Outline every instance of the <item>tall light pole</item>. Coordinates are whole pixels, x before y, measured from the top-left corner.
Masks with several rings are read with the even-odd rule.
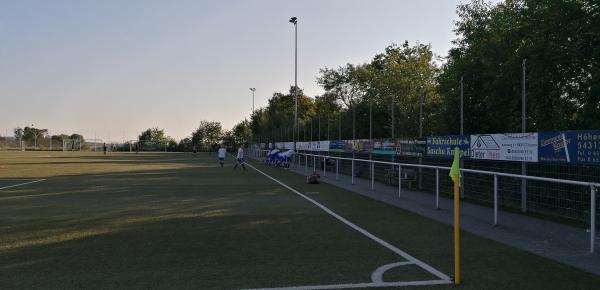
[[[298,96],[297,75],[297,24],[298,20],[297,17],[291,17],[289,21],[291,23],[294,25],[295,33],[295,68],[294,95],[295,104],[294,119],[294,127],[296,131],[298,128]],[[294,137],[294,150],[297,150],[296,145],[296,141]]]
[[[252,91],[252,112],[254,115],[254,101],[256,88],[250,88],[250,91]]]
[[[461,76],[460,81],[460,135],[464,135],[464,87],[463,76]]]
[[[521,128],[522,133],[526,133],[526,59],[522,59],[522,108],[521,112],[522,116],[521,117],[522,121]],[[527,180],[522,178],[521,185],[521,211],[526,213],[527,209]],[[527,167],[525,162],[521,162],[521,174],[526,176],[527,172]]]
[[[32,130],[34,133],[34,148],[37,149],[37,136],[38,138],[37,130],[35,130],[34,125],[33,123],[31,126]]]

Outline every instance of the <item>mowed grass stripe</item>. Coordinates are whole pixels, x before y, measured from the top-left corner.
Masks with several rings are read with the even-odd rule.
[[[293,188],[261,171],[249,164],[248,166],[281,185],[300,196],[321,209],[335,218],[363,235],[407,260],[417,265],[441,279],[449,283],[451,278],[423,262],[403,251],[383,240],[375,236],[364,229],[358,226],[319,203],[303,194]]]
[[[259,162],[249,161],[255,166],[301,192],[320,192],[311,198],[324,205],[352,222],[445,273],[452,273],[453,258],[452,227],[437,222],[358,194],[353,193],[326,183],[315,185],[306,184],[306,177],[284,170],[261,166]],[[523,251],[465,232],[461,232],[463,282],[460,289],[595,289],[600,283],[600,276]],[[396,268],[385,273],[384,278],[395,279],[405,276],[401,268]],[[426,288],[443,289],[454,289],[453,285],[424,287]]]
[[[336,221],[309,203],[254,172],[232,171],[231,159],[225,168],[216,167],[214,156],[201,155],[168,168],[140,170],[138,164],[114,162],[112,170],[98,172],[91,163],[74,159],[72,164],[66,164],[70,173],[76,166],[80,175],[65,175],[51,162],[31,169],[35,175],[51,177],[45,185],[27,189],[39,198],[7,200],[0,201],[3,234],[0,240],[2,245],[11,245],[0,250],[0,268],[4,273],[0,278],[1,288],[191,288],[214,289],[248,288],[337,283],[357,283],[369,281],[372,271],[382,265],[401,261],[398,257]],[[414,277],[420,280],[435,278],[423,271]],[[123,159],[131,159],[131,155],[124,155]]]

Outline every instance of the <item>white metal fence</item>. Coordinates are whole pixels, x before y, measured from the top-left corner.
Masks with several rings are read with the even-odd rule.
[[[413,168],[419,170],[426,169],[435,171],[435,208],[439,208],[440,188],[440,171],[447,172],[451,167],[420,164],[416,164],[347,157],[314,154],[308,153],[295,153],[293,163],[296,166],[303,166],[308,173],[311,164],[313,171],[321,171],[324,177],[328,174],[327,167],[328,162],[334,163],[336,181],[342,173],[340,164],[343,162],[350,162],[350,168],[351,183],[355,184],[355,172],[357,163],[368,164],[371,189],[374,190],[376,176],[375,165],[384,165],[388,166],[393,170],[397,170],[397,175],[395,171],[390,175],[397,179],[398,197],[400,198],[402,194],[403,181],[409,180],[407,173],[403,177],[403,171]],[[524,175],[509,173],[481,170],[461,168],[461,172],[464,176],[465,173],[489,176],[494,180],[490,186],[493,191],[493,199],[492,203],[493,213],[493,225],[498,225],[498,181],[500,177],[510,178],[510,179],[534,181],[546,183],[570,185],[589,189],[589,210],[590,244],[589,249],[592,254],[595,250],[596,224],[596,196],[600,183],[543,177]],[[259,160],[265,158],[269,150],[253,150],[251,156]],[[417,181],[410,179],[410,182]]]

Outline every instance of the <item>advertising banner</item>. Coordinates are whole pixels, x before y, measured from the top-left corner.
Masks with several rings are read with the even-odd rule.
[[[396,149],[397,155],[404,156],[416,156],[418,157],[423,156],[426,150],[426,139],[405,139],[403,140],[396,140],[397,144]]]
[[[547,132],[539,133],[539,158],[540,162],[555,163],[587,164],[596,165],[600,165],[600,130],[590,130],[586,131],[575,131],[553,132]]]
[[[345,142],[342,140],[332,140],[334,141],[330,141],[329,150],[331,152],[344,152],[345,150]]]
[[[297,150],[302,151],[309,151],[310,149],[310,143],[308,142],[296,142]]]
[[[457,147],[461,150],[461,157],[465,159],[470,158],[470,135],[448,135],[446,136],[433,136],[427,137],[426,144],[426,154],[428,157],[447,158],[454,158],[454,148]]]
[[[312,145],[313,151],[329,152],[330,141],[319,141],[315,142],[312,142]]]
[[[344,144],[344,152],[348,152],[350,153],[354,151],[355,152],[364,152],[368,150],[368,149],[373,147],[371,145],[369,140],[367,139],[358,139],[356,140],[343,140]]]
[[[509,161],[538,162],[538,133],[509,133],[507,134],[491,134],[471,135],[470,140],[471,149],[470,154],[472,159],[498,160]]]
[[[318,151],[325,152],[330,151],[330,143],[335,141],[315,141],[311,142],[309,141],[307,142],[297,142],[297,150],[308,151]]]
[[[395,155],[396,153],[396,144],[395,140],[391,139],[380,139],[378,140],[374,140],[372,152],[373,154],[390,155]]]

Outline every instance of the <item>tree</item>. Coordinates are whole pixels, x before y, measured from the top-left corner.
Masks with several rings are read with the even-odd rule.
[[[53,141],[58,141],[63,142],[63,140],[68,140],[70,136],[65,134],[62,134],[58,135],[52,135],[51,138]]]
[[[212,147],[219,143],[222,137],[222,126],[220,122],[216,122],[201,120],[199,126],[192,134],[191,140],[194,145],[200,146],[206,150],[211,150],[211,146]]]
[[[252,132],[249,120],[245,120],[233,126],[233,127],[231,131],[231,135],[233,143],[238,146],[246,144],[250,142],[252,137]]]
[[[150,128],[142,132],[138,137],[138,145],[145,150],[156,151],[160,151],[164,150],[165,146],[167,143],[169,137],[165,136],[164,130],[156,127],[154,128]]]
[[[22,136],[23,140],[31,142],[35,142],[39,138],[44,138],[48,131],[47,129],[40,129],[32,127],[25,126],[23,130],[23,134]]]
[[[527,130],[532,131],[599,128],[600,121],[600,51],[597,46],[600,41],[600,8],[596,1],[508,0],[495,5],[480,1],[473,1],[458,6],[459,19],[455,30],[457,36],[439,80],[443,101],[442,124],[447,124],[443,131],[457,134],[459,126],[460,77],[464,79],[466,132],[471,133],[521,131],[521,76],[523,60],[526,59],[527,99]]]
[[[83,136],[84,135],[82,135],[75,133],[73,135],[72,133],[69,137],[70,140],[80,142],[82,143],[86,141],[85,140]]]
[[[172,138],[168,137],[167,142],[167,151],[171,152],[175,152],[178,151],[178,145],[177,141]]]
[[[291,87],[287,94],[275,92],[269,100],[266,108],[262,108],[255,111],[250,120],[250,127],[254,135],[257,142],[262,139],[276,140],[291,140],[293,135],[294,121],[294,112],[295,108],[294,99],[296,94],[294,87]],[[306,126],[315,115],[315,111],[314,100],[304,94],[302,90],[298,88],[298,122],[299,128]]]
[[[15,128],[14,131],[14,136],[16,140],[22,140],[23,138],[24,132],[22,128]]]
[[[351,123],[355,114],[356,124],[356,138],[369,138],[369,115],[372,110],[373,126],[373,137],[378,138],[403,135],[413,137],[418,136],[420,99],[424,96],[424,134],[433,131],[433,118],[439,110],[440,97],[438,92],[436,79],[439,74],[439,69],[435,62],[430,45],[419,44],[412,46],[406,41],[400,46],[393,44],[385,48],[384,52],[376,55],[369,63],[356,65],[351,64],[335,69],[322,69],[318,78],[318,83],[325,89],[326,93],[335,97],[341,105],[343,123]],[[345,125],[341,136],[348,138],[352,137],[352,125]],[[392,112],[394,112],[394,128],[395,134],[392,134]]]
[[[187,137],[180,140],[177,146],[177,150],[179,151],[186,152],[192,151],[193,147],[191,138],[189,137]]]

